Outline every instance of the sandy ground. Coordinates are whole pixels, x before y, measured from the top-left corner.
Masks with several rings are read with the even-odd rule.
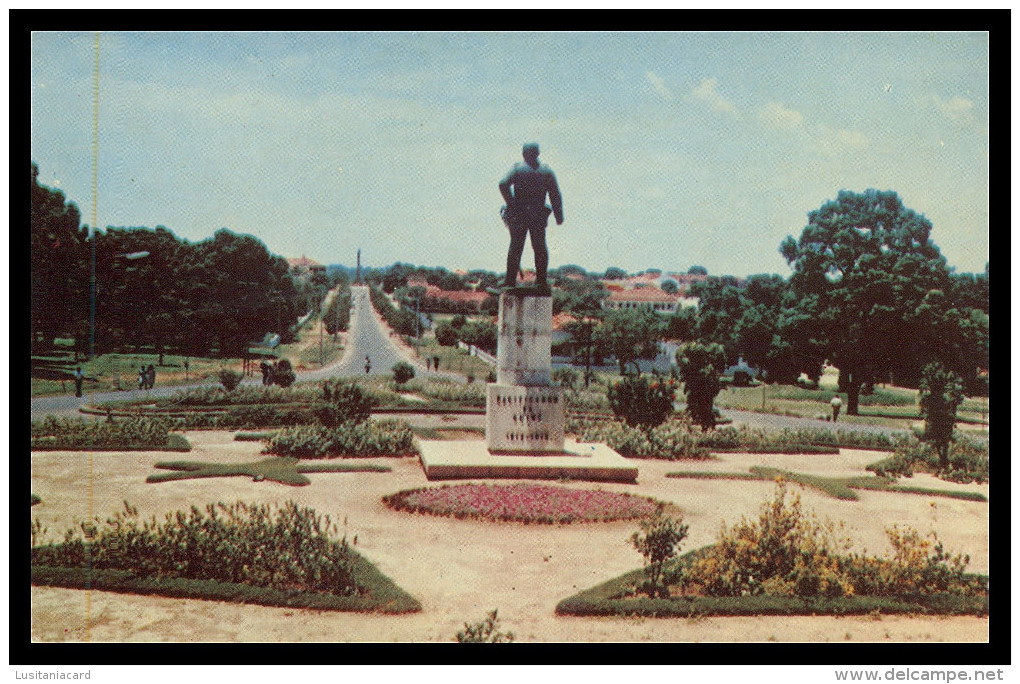
[[[357,548],[400,586],[422,602],[423,612],[399,616],[324,612],[32,586],[32,637],[34,641],[155,642],[452,641],[464,622],[477,622],[497,607],[503,629],[513,631],[518,641],[591,642],[687,641],[696,642],[929,642],[986,642],[989,637],[987,618],[866,617],[726,618],[673,619],[556,617],[553,612],[558,600],[639,566],[642,560],[627,539],[637,526],[631,522],[562,526],[544,526],[457,520],[395,512],[381,504],[382,495],[428,484],[416,459],[377,459],[393,467],[392,473],[313,474],[311,486],[293,487],[239,477],[145,484],[155,461],[180,459],[227,462],[259,459],[260,442],[234,442],[230,432],[188,432],[192,454],[135,453],[40,452],[32,454],[32,489],[44,502],[32,509],[53,540],[90,513],[104,519],[130,501],[145,517],[219,501],[297,502],[347,522],[348,538],[358,537]],[[647,495],[677,503],[691,529],[684,550],[713,542],[721,523],[755,515],[775,486],[765,482],[664,478],[665,473],[676,470],[740,471],[757,464],[831,476],[861,474],[864,465],[878,459],[877,453],[844,449],[838,456],[722,455],[718,460],[696,463],[641,461],[638,484],[571,484]],[[923,532],[936,528],[947,549],[971,554],[970,570],[988,570],[988,504],[943,498],[879,492],[859,492],[860,502],[845,502],[797,486],[805,506],[820,516],[842,521],[859,548],[881,553],[887,549],[883,528],[894,522],[913,525]],[[908,484],[988,492],[988,485],[955,485],[917,474]]]

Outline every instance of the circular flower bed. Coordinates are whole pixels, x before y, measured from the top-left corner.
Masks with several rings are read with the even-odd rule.
[[[451,517],[552,524],[579,522],[601,522],[640,518],[651,514],[663,503],[651,498],[600,490],[587,490],[522,483],[504,485],[486,484],[462,484],[402,491],[383,497],[383,503],[397,510]]]

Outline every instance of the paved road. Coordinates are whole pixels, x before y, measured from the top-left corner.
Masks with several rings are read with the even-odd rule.
[[[353,285],[351,289],[353,310],[347,338],[347,345],[340,360],[315,371],[305,371],[299,374],[299,381],[313,381],[331,377],[366,376],[366,357],[371,360],[370,375],[391,375],[393,365],[400,361],[405,361],[415,367],[416,377],[442,377],[466,383],[466,378],[456,373],[428,370],[420,359],[416,359],[412,351],[403,346],[395,335],[391,336],[390,331],[371,305],[368,286]]]
[[[442,377],[466,383],[464,376],[454,373],[438,372],[426,369],[423,362],[414,358],[413,353],[403,347],[395,337],[391,338],[388,330],[370,303],[367,286],[355,286],[351,288],[354,308],[348,334],[348,344],[341,359],[318,370],[297,372],[297,381],[317,381],[325,378],[359,376],[365,375],[365,356],[371,359],[370,375],[391,375],[393,365],[399,361],[407,361],[415,367],[416,376]],[[78,407],[89,404],[97,404],[109,401],[167,397],[190,388],[208,386],[219,386],[219,382],[208,381],[181,386],[158,386],[151,390],[135,390],[87,393],[81,398],[67,395],[33,398],[31,405],[31,420],[40,420],[48,415],[65,416],[82,416]],[[246,378],[241,384],[260,384],[260,378]]]

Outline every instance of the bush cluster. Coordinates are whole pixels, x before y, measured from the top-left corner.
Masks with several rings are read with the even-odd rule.
[[[346,423],[334,428],[318,426],[301,426],[282,429],[268,438],[264,453],[301,458],[315,458],[405,456],[416,453],[412,431],[404,422],[392,420],[383,420],[359,423]]]
[[[31,450],[117,450],[160,449],[189,450],[187,443],[181,436],[170,434],[173,424],[169,419],[141,417],[124,419],[111,422],[95,421],[49,416],[41,421],[33,421],[31,427]]]
[[[357,383],[336,379],[324,380],[320,385],[322,393],[320,398],[313,406],[313,413],[321,424],[328,428],[336,428],[343,424],[361,424],[370,418],[372,409],[378,402],[374,397],[362,389]]]
[[[989,477],[988,445],[961,437],[950,444],[948,452],[948,463],[945,468],[941,467],[938,450],[914,437],[900,438],[896,443],[893,455],[867,466],[867,469],[882,477],[911,477],[915,470],[934,473],[941,479],[958,483],[987,482]]]
[[[832,598],[856,595],[892,596],[921,595],[946,592],[962,595],[975,595],[987,590],[982,579],[963,573],[970,557],[946,553],[934,532],[927,539],[911,528],[901,530],[895,525],[886,531],[895,552],[890,559],[849,553],[850,540],[841,536],[841,528],[803,512],[799,496],[794,494],[788,502],[786,484],[780,481],[772,500],[765,504],[757,520],[742,519],[738,524],[720,531],[717,544],[705,550],[685,571],[682,581],[685,591],[712,596],[744,596],[765,595]]]
[[[486,390],[484,385],[469,384],[465,385],[451,380],[433,380],[428,382],[414,383],[408,387],[420,394],[432,400],[450,403],[454,403],[471,407],[486,407]]]
[[[218,407],[236,405],[267,404],[279,404],[311,401],[321,393],[314,385],[305,385],[289,388],[275,386],[247,385],[236,388],[233,392],[227,393],[220,387],[209,386],[188,389],[170,397],[157,400],[157,405],[162,407],[171,406],[199,406]]]
[[[656,377],[651,380],[642,376],[628,376],[608,387],[607,398],[611,409],[616,417],[623,419],[629,427],[655,427],[662,424],[672,412],[675,398],[676,380]]]
[[[195,506],[188,512],[179,511],[167,514],[163,522],[139,520],[138,509],[125,502],[123,510],[107,520],[101,528],[97,519],[68,530],[62,543],[32,548],[31,558],[33,566],[126,570],[139,577],[201,579],[268,587],[351,595],[360,591],[351,574],[352,552],[344,539],[337,539],[337,527],[330,518],[290,501],[279,507],[239,502],[227,505],[222,502],[208,505],[203,513]]]
[[[671,460],[686,459],[706,459],[711,457],[709,451],[698,443],[698,436],[691,431],[689,423],[681,420],[674,420],[651,429],[630,427],[624,423],[616,421],[584,421],[570,420],[567,427],[568,431],[578,435],[579,442],[602,442],[625,457],[636,458],[650,458]]]

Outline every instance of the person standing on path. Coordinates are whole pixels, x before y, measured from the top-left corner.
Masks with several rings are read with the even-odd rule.
[[[549,289],[546,281],[549,258],[545,235],[549,214],[553,212],[558,226],[563,223],[562,199],[553,169],[538,162],[539,148],[538,143],[526,143],[522,149],[524,164],[518,162],[500,182],[498,186],[506,204],[501,210],[501,215],[511,235],[511,241],[508,253],[504,287],[510,288],[515,286],[526,237],[530,234],[535,260],[537,287],[543,290]],[[547,194],[551,207],[545,204]]]
[[[82,370],[81,366],[77,366],[74,372],[75,390],[75,396],[79,398],[82,397],[83,391],[83,386],[84,374]]]
[[[832,421],[837,422],[838,417],[842,405],[842,401],[838,395],[835,395],[831,401],[830,404],[832,408]]]

